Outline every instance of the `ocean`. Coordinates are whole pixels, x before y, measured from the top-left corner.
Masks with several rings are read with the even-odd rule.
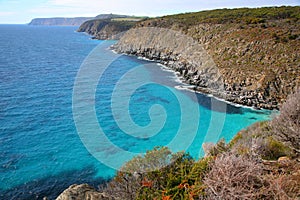
[[[89,35],[75,32],[78,27],[33,26],[21,25],[0,25],[0,192],[0,199],[41,199],[45,196],[52,200],[71,184],[88,183],[95,187],[114,176],[117,169],[134,156],[142,154],[156,146],[167,146],[173,151],[187,151],[195,158],[203,157],[202,142],[215,142],[222,138],[228,141],[239,131],[256,122],[271,118],[272,111],[260,110],[232,105],[209,96],[186,90],[187,85],[181,82],[175,73],[156,63],[125,55],[116,54],[108,48],[117,41],[103,41],[91,40]]]

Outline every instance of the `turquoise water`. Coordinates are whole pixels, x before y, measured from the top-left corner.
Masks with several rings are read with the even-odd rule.
[[[60,192],[71,184],[87,182],[95,186],[113,176],[116,168],[135,155],[159,145],[169,146],[173,151],[187,150],[195,159],[203,154],[201,147],[203,141],[216,141],[222,137],[228,141],[240,130],[257,121],[268,119],[271,113],[266,111],[257,111],[242,107],[236,107],[213,99],[204,95],[174,88],[180,84],[173,73],[154,63],[123,55],[118,55],[106,49],[114,42],[105,42],[90,40],[89,36],[75,32],[76,27],[37,27],[18,25],[0,25],[0,163],[0,199],[41,199],[44,195],[54,199]],[[91,51],[97,46],[95,60]],[[95,90],[89,89],[90,81]]]

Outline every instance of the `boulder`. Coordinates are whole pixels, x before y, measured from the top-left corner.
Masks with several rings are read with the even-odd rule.
[[[57,197],[56,200],[106,200],[110,199],[109,197],[104,194],[97,191],[92,187],[87,184],[81,184],[79,185],[75,184],[73,185],[72,185]]]

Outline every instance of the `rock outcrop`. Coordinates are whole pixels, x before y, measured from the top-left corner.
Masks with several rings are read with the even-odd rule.
[[[101,193],[97,191],[92,187],[87,184],[75,185],[77,184],[73,185],[72,185],[57,197],[56,200],[107,200],[111,199],[103,193]]]
[[[124,21],[108,19],[93,19],[95,20],[90,20],[85,22],[81,25],[77,31],[80,32],[85,32],[93,36],[94,39],[104,40],[109,39],[119,39],[120,35],[119,34],[128,30],[134,26],[137,22],[138,21],[132,21],[128,20]]]
[[[136,28],[128,31],[113,48],[118,52],[149,58],[165,65],[180,73],[185,78],[186,82],[200,88],[210,93],[213,93],[224,98],[224,92],[223,81],[218,69],[212,59],[207,53],[205,49],[197,42],[191,38],[179,32],[167,29],[159,28]]]

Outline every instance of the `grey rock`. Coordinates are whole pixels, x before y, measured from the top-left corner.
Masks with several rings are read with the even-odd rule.
[[[107,200],[111,199],[106,195],[97,191],[92,187],[87,184],[83,184],[79,185],[73,184],[75,185],[72,185],[57,197],[56,200]]]

